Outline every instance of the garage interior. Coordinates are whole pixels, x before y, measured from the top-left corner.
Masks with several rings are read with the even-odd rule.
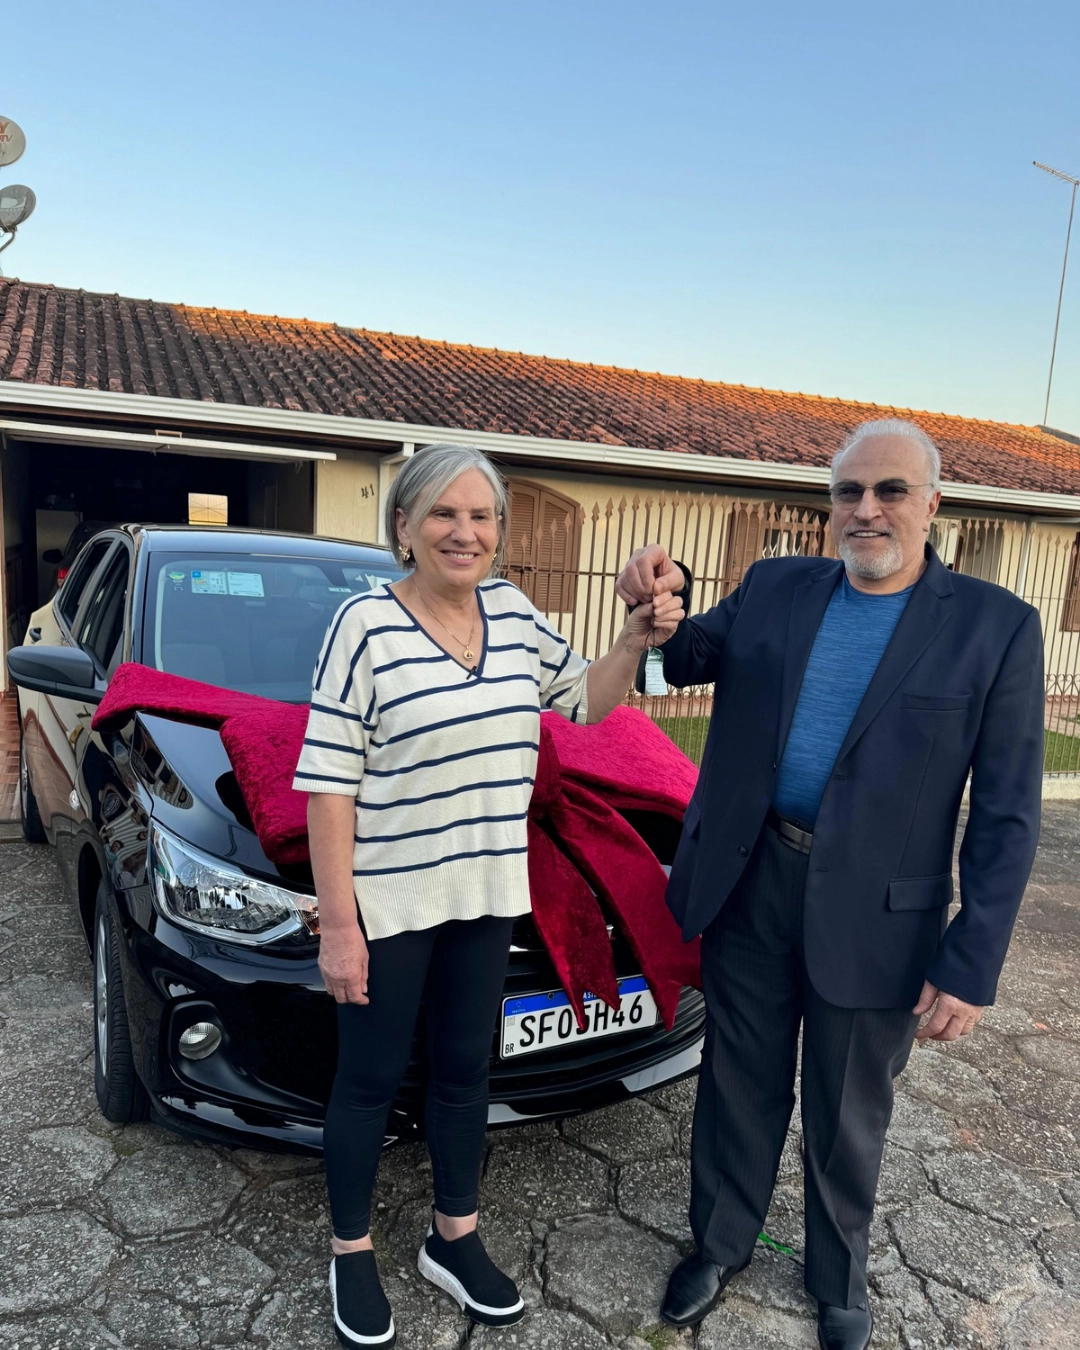
[[[310,460],[240,458],[210,453],[197,454],[29,440],[4,432],[2,456],[6,647],[22,642],[29,615],[55,593],[57,564],[44,562],[42,555],[53,548],[62,551],[79,522],[229,525],[312,534],[314,526],[314,463]]]

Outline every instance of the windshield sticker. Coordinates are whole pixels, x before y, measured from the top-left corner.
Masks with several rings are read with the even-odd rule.
[[[186,571],[176,570],[170,570],[167,574],[169,580],[172,584],[172,588],[174,592],[181,591],[187,575]]]
[[[255,597],[262,598],[265,594],[262,574],[254,572],[242,572],[230,571],[226,574],[229,594],[233,596]]]
[[[191,575],[191,588],[192,594],[226,594],[226,573],[222,571],[214,571],[192,570]]]

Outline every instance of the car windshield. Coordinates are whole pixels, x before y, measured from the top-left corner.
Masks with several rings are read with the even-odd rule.
[[[312,558],[226,553],[151,553],[143,621],[142,662],[158,669],[230,689],[296,703],[309,701],[314,666],[323,637],[338,607],[350,597],[394,580],[401,575],[388,556],[386,567],[346,558]]]

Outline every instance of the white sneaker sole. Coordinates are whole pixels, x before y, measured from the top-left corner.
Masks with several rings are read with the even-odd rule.
[[[479,1304],[472,1300],[459,1280],[449,1271],[434,1261],[426,1251],[426,1246],[421,1246],[418,1256],[418,1270],[424,1278],[450,1295],[470,1318],[483,1324],[493,1326],[506,1326],[517,1322],[524,1316],[525,1308],[523,1300],[519,1297],[515,1304],[505,1307],[493,1307]]]
[[[374,1336],[364,1336],[350,1329],[342,1320],[339,1315],[337,1303],[336,1278],[335,1265],[331,1263],[329,1281],[332,1297],[333,1317],[339,1340],[346,1345],[392,1347],[396,1339],[396,1329],[391,1315],[388,1331]]]

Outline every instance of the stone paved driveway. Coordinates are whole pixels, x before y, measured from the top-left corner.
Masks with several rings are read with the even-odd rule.
[[[253,1346],[289,1350],[335,1345],[326,1306],[327,1220],[320,1167],[311,1161],[191,1144],[151,1125],[115,1129],[97,1115],[92,1094],[89,962],[48,850],[7,842],[0,854],[0,1350]],[[1049,807],[1043,847],[996,1006],[969,1044],[917,1050],[902,1081],[871,1244],[878,1327],[873,1346],[925,1350],[1076,1350],[1080,1334],[1080,808],[1073,804]],[[494,1253],[524,1286],[531,1315],[510,1332],[473,1329],[415,1273],[415,1252],[427,1223],[430,1172],[422,1148],[403,1147],[384,1158],[377,1200],[378,1248],[403,1347],[542,1347],[547,1350],[696,1346],[701,1350],[783,1350],[814,1345],[812,1308],[802,1291],[799,1140],[791,1137],[767,1231],[780,1249],[764,1247],[696,1335],[656,1327],[656,1309],[666,1275],[688,1243],[685,1210],[692,1087],[685,1083],[640,1101],[554,1126],[492,1135],[483,1186],[484,1228]]]

